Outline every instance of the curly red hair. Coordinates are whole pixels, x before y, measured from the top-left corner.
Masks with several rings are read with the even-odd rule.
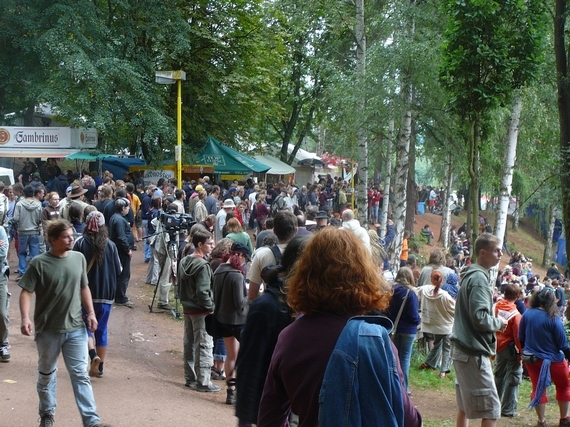
[[[293,269],[286,282],[288,303],[292,309],[300,313],[310,314],[319,313],[332,313],[342,315],[360,315],[375,310],[383,310],[388,306],[391,296],[391,291],[369,252],[358,238],[350,231],[327,226],[315,235],[309,242]]]

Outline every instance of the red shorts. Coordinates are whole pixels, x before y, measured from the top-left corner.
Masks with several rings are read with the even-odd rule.
[[[435,200],[429,200],[429,206],[430,208],[435,206]]]
[[[568,370],[568,362],[565,360],[561,362],[551,363],[550,372],[552,381],[555,385],[556,391],[556,401],[570,402],[570,382],[568,378],[569,373]],[[526,364],[527,369],[532,383],[531,401],[534,397],[542,363],[542,360],[533,364]],[[543,404],[548,402],[546,391],[539,402]]]

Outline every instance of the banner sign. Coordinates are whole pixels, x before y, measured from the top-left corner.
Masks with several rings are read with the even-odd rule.
[[[64,127],[12,127],[6,126],[0,128],[0,153],[2,148],[34,149],[38,148],[40,149],[51,148],[55,149],[70,148],[96,148],[98,143],[98,135],[96,129],[75,129]]]

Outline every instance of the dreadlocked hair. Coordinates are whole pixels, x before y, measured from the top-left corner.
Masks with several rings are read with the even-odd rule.
[[[97,265],[101,266],[103,262],[104,258],[105,249],[108,239],[108,230],[106,225],[101,225],[99,229],[98,233],[89,233],[86,226],[83,233],[84,239],[90,244],[92,251],[92,255],[96,261]]]

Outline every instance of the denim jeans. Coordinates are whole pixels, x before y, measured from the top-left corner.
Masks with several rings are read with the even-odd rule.
[[[410,392],[408,382],[409,370],[411,358],[413,350],[413,345],[416,338],[416,334],[406,334],[396,333],[394,339],[394,344],[398,351],[399,359],[402,371],[404,375],[404,384],[407,392]]]
[[[26,272],[27,268],[27,264],[28,248],[29,250],[29,258],[31,259],[39,254],[39,243],[40,245],[39,235],[36,234],[26,235],[19,234],[19,238],[18,257],[19,261],[18,266],[18,273],[22,275]]]
[[[144,257],[145,261],[151,259],[152,251],[152,249],[149,243],[148,244],[148,239],[144,238]],[[146,238],[149,234],[148,225],[148,220],[143,220],[144,235]]]
[[[10,321],[9,313],[10,299],[11,294],[8,291],[8,279],[3,273],[0,277],[0,347],[9,346],[8,337],[8,329]]]
[[[66,333],[57,333],[45,332],[37,333],[35,339],[38,352],[38,374],[37,391],[39,398],[39,415],[50,414],[54,415],[57,404],[56,398],[57,364],[60,351],[63,355],[64,361],[70,377],[76,402],[81,416],[84,427],[89,427],[99,423],[100,419],[96,412],[96,407],[88,370],[87,334],[84,327],[74,331]]]
[[[513,346],[508,346],[496,354],[494,370],[495,380],[498,394],[501,401],[501,415],[513,415],[517,413],[518,399],[518,392],[519,386],[522,380],[522,367]]]
[[[206,332],[205,321],[206,314],[199,314],[195,315],[184,315],[184,336],[183,340],[184,362],[184,374],[186,382],[195,382],[199,385],[207,387],[210,383],[211,373],[211,368],[213,364],[213,338]]]

